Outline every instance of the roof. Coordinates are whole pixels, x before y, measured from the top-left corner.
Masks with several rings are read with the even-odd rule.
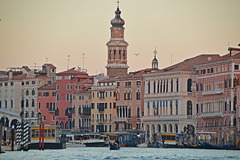
[[[40,90],[56,90],[56,83],[52,83],[54,84],[46,84],[43,86],[37,89]]]
[[[115,78],[108,78],[104,79],[98,82],[99,83],[104,83],[115,82],[116,81]]]
[[[14,76],[13,77],[11,80],[20,80],[27,79],[27,75],[25,74],[22,74]],[[0,78],[0,81],[7,81],[10,79],[7,77],[3,78]]]
[[[69,70],[58,73],[57,72],[57,76],[71,75],[88,75],[88,74],[83,72],[77,71],[73,69],[69,69]]]
[[[28,66],[23,66],[22,68],[26,70],[27,72],[31,71]]]
[[[127,78],[138,78],[142,77],[143,74],[149,73],[155,71],[159,70],[158,69],[152,68],[147,68],[145,69],[133,72],[131,72],[128,74],[124,75],[120,77],[118,77],[118,79]]]
[[[86,80],[83,80],[79,83],[92,84],[93,84],[93,80],[91,79],[84,79]]]
[[[231,56],[230,55],[229,53],[222,56],[220,56],[217,58],[213,59],[209,61],[205,61],[200,63],[197,63],[197,65],[202,64],[210,63],[218,61],[231,60],[236,59],[240,59],[240,52],[238,53],[237,53]]]
[[[45,79],[49,77],[46,75],[41,74],[36,77],[36,78],[41,79]]]
[[[207,62],[211,60],[219,58],[221,56],[218,54],[203,54],[196,56],[185,60],[174,65],[172,65],[168,67],[162,69],[156,72],[165,72],[172,71],[170,72],[177,71],[193,71],[193,66],[196,64],[204,62]]]
[[[45,65],[52,69],[56,69],[56,67],[52,64],[43,64]]]

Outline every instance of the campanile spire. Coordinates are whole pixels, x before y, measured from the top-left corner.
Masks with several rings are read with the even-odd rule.
[[[125,28],[123,27],[125,23],[125,22],[121,17],[121,12],[119,8],[119,1],[117,2],[118,4],[117,9],[115,12],[115,18],[111,20],[111,24],[113,26],[110,28],[111,32],[111,36],[110,41],[106,44],[108,48],[108,54],[107,67],[106,65],[107,71],[107,75],[109,75],[109,77],[118,77],[127,74],[129,66],[127,64],[127,48],[128,44],[124,39],[124,32]]]

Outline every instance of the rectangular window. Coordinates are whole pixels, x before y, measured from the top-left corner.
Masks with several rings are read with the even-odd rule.
[[[117,86],[120,86],[120,82],[117,82]]]
[[[62,76],[57,76],[57,80],[62,80]]]
[[[52,97],[55,97],[56,96],[56,92],[52,92]]]
[[[57,85],[57,90],[61,89],[60,88],[60,85]]]
[[[59,94],[57,94],[57,96],[56,100],[59,101]]]
[[[239,65],[235,65],[234,68],[235,70],[239,70]]]
[[[196,75],[199,75],[199,70],[196,70]]]
[[[69,85],[68,84],[66,88],[67,88],[68,91],[69,89]]]
[[[200,105],[196,104],[196,112],[199,113],[199,106]]]
[[[38,97],[41,97],[42,96],[42,92],[38,92]]]
[[[214,68],[211,68],[211,73],[215,72],[214,71]]]
[[[141,85],[141,81],[136,81],[136,85],[139,86]]]
[[[208,68],[207,71],[207,73],[210,73],[210,68]]]

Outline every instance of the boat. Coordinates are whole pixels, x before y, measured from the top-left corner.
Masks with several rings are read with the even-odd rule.
[[[54,125],[45,125],[43,130],[40,126],[36,125],[32,125],[30,131],[30,143],[29,143],[27,148],[30,149],[66,149],[66,135],[64,134],[63,133],[60,137],[59,134],[59,129]],[[40,137],[40,134],[44,129],[44,137]],[[40,131],[41,129],[41,132]]]
[[[86,147],[86,145],[85,145],[81,142],[80,141],[76,135],[72,134],[67,134],[66,137],[66,148],[71,148],[82,147]]]
[[[109,143],[110,149],[111,150],[119,150],[120,148],[120,147],[119,143],[115,143],[117,142],[113,143]]]
[[[78,138],[76,139],[80,139],[80,143],[86,146],[87,147],[104,147],[106,146],[106,142],[102,136],[103,135],[99,134],[88,133],[86,134],[74,135]]]

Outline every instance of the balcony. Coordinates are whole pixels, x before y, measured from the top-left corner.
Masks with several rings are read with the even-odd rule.
[[[203,118],[212,118],[219,117],[223,117],[223,112],[221,111],[217,112],[209,112],[201,113],[200,117],[201,116]]]
[[[181,119],[182,119],[186,118],[184,119],[188,118],[186,116],[174,115],[159,115],[157,116],[145,116],[142,118],[144,122],[151,121],[149,122],[156,121],[175,121]]]
[[[98,120],[100,119],[96,120],[97,123],[102,124],[106,122],[106,120],[102,119]]]
[[[204,91],[202,91],[202,95],[208,95],[219,94],[223,94],[223,89],[219,88],[219,89],[210,90]]]
[[[115,117],[114,120],[114,122],[127,122],[127,117]]]

